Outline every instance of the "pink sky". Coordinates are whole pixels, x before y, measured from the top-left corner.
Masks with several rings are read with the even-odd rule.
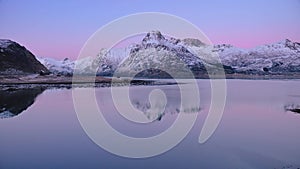
[[[131,14],[141,12],[162,12],[172,14],[184,18],[199,27],[208,37],[214,44],[229,43],[238,47],[249,48],[264,44],[276,42],[287,38],[293,41],[300,42],[300,1],[296,0],[282,1],[283,0],[263,1],[258,0],[246,1],[222,0],[203,1],[193,0],[188,2],[176,0],[168,0],[162,1],[146,0],[142,2],[137,0],[127,1],[119,1],[115,0],[104,2],[106,3],[93,1],[88,3],[84,0],[72,1],[39,1],[31,0],[25,1],[17,0],[3,1],[0,1],[0,17],[1,23],[0,38],[10,39],[18,42],[26,47],[36,55],[61,59],[67,57],[76,59],[81,49],[90,36],[101,27],[117,18]]]

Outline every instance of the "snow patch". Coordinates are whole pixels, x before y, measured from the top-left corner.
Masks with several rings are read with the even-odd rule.
[[[6,48],[10,45],[14,43],[13,41],[6,39],[0,39],[0,48]]]
[[[9,118],[13,117],[16,115],[14,114],[9,111],[4,111],[0,113],[0,119]]]

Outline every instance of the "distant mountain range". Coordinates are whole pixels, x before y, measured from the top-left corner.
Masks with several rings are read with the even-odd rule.
[[[88,57],[76,61],[78,72],[82,74],[90,74],[93,70],[97,69],[97,75],[106,76],[111,76],[114,74],[118,76],[130,76],[135,75],[140,77],[167,78],[171,76],[160,68],[162,68],[180,77],[184,74],[183,68],[192,71],[195,76],[200,78],[206,75],[208,71],[213,74],[218,74],[223,67],[226,74],[268,75],[288,75],[300,73],[300,43],[294,42],[286,39],[276,43],[265,45],[250,49],[243,49],[235,47],[229,44],[213,45],[206,44],[197,39],[179,39],[163,36],[161,32],[157,31],[151,31],[139,42],[135,44],[131,44],[124,48],[114,48],[108,51],[107,49],[101,49],[97,57]],[[56,75],[72,75],[74,70],[75,62],[67,58],[60,61],[51,58],[39,57],[37,59],[42,65],[31,59],[38,68],[32,72],[47,72],[47,70]],[[24,67],[13,66],[7,62],[7,51],[12,50],[12,46],[18,45],[12,41],[0,40],[0,64],[5,65],[0,67],[0,72],[6,72],[12,68],[25,72]],[[218,64],[215,59],[216,57],[220,58],[222,64]],[[14,52],[14,56],[8,55],[14,57],[19,54]]]
[[[245,74],[263,75],[272,74],[291,74],[300,72],[300,43],[294,42],[287,39],[276,43],[265,45],[250,49],[241,49],[228,44],[216,45],[207,45],[197,39],[184,39],[166,38],[158,31],[152,31],[147,34],[140,43],[130,45],[122,49],[112,49],[109,51],[103,48],[95,60],[88,57],[82,60],[77,61],[79,66],[85,68],[86,71],[80,71],[85,74],[93,68],[86,65],[94,65],[98,70],[97,75],[111,76],[115,73],[124,76],[139,73],[140,76],[167,76],[160,71],[146,68],[159,66],[168,68],[171,71],[178,71],[176,65],[178,60],[180,60],[199,77],[206,73],[206,69],[217,70],[218,67],[215,62],[214,57],[219,57],[225,69],[225,73],[230,74],[234,73]],[[63,74],[71,74],[75,63],[67,59],[61,61],[57,61],[47,58],[38,58],[50,71]],[[114,71],[118,68],[117,72]]]
[[[278,74],[293,73],[300,72],[300,43],[294,42],[286,39],[279,42],[271,44],[259,46],[255,48],[246,50],[234,47],[230,45],[218,45],[214,46],[214,50],[218,52],[223,64],[232,66],[238,72],[244,73],[261,74],[267,74],[269,73],[274,74]]]

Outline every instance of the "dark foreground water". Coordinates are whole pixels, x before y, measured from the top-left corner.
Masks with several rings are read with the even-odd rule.
[[[196,123],[185,139],[173,149],[155,157],[138,159],[124,158],[107,152],[94,143],[83,130],[78,120],[73,106],[72,89],[55,89],[47,90],[43,88],[19,89],[1,89],[0,94],[1,117],[0,122],[0,169],[30,169],[41,168],[45,169],[106,168],[171,168],[176,169],[189,168],[216,168],[259,168],[263,169],[284,168],[300,168],[300,114],[285,111],[285,107],[300,105],[300,81],[294,80],[227,80],[227,100],[223,117],[217,129],[207,142],[200,144],[198,138],[210,105],[210,85],[209,80],[198,80],[199,88],[201,95],[200,111]],[[168,85],[166,86],[136,86],[130,88],[131,102],[141,110],[145,110],[149,106],[147,102],[148,94],[152,89],[162,89],[166,94],[168,101],[165,115],[150,117],[158,120],[148,124],[139,124],[128,121],[118,114],[112,103],[109,88],[96,88],[96,94],[99,106],[103,109],[105,117],[112,127],[124,134],[134,137],[147,137],[156,135],[170,127],[178,115],[176,109],[180,102],[177,85]]]

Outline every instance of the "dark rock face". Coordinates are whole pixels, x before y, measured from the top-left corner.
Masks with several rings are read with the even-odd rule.
[[[290,48],[288,49],[295,50],[298,54],[300,52],[299,47],[300,49],[300,43],[296,42],[292,42],[291,40],[287,39],[285,39],[285,47]]]
[[[135,75],[136,78],[145,78],[143,77],[152,78],[157,78],[168,79],[172,79],[173,77],[171,75],[164,71],[157,69],[149,69],[142,71]]]
[[[299,113],[300,115],[300,109],[291,109],[290,111],[297,113]]]
[[[34,55],[23,46],[19,45],[19,44],[10,40],[6,40],[0,39],[0,74],[29,74],[34,73],[43,74],[48,74],[49,70],[36,59]]]
[[[205,46],[206,44],[202,42],[198,39],[187,38],[182,40],[186,45],[193,46],[202,47],[200,46]]]
[[[298,104],[288,104],[290,105],[285,105],[284,107],[285,111],[288,111],[293,112],[299,114],[300,114],[300,105]]]

